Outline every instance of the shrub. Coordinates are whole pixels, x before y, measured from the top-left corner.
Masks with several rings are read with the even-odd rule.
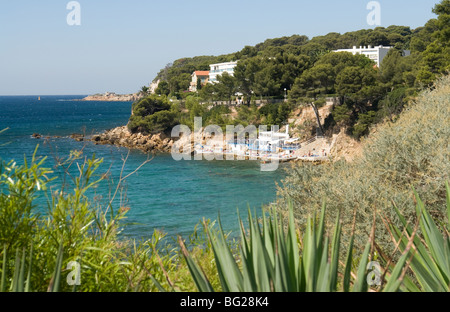
[[[153,134],[170,130],[173,126],[177,124],[177,116],[178,110],[173,109],[167,97],[152,95],[132,104],[132,109],[133,113],[129,120],[128,127],[131,132],[140,132]]]
[[[168,244],[162,245],[164,234],[155,230],[151,239],[138,242],[124,239],[120,234],[124,226],[127,209],[113,210],[113,197],[105,205],[91,199],[89,195],[104,178],[105,174],[97,174],[102,160],[94,158],[82,160],[80,153],[72,153],[66,161],[61,161],[57,168],[78,168],[78,172],[72,173],[64,170],[66,177],[65,181],[74,181],[70,184],[54,184],[51,192],[46,188],[51,178],[51,171],[45,167],[44,159],[31,158],[31,163],[25,159],[25,164],[20,166],[13,161],[6,163],[2,161],[0,165],[0,261],[1,291],[91,291],[95,292],[124,291],[157,291],[156,279],[165,287],[172,287],[184,291],[192,290],[194,286],[186,266],[177,250]],[[68,265],[73,260],[80,264],[81,284],[72,286],[65,282],[72,270]],[[207,247],[192,244],[192,251],[203,263],[209,263],[213,252]],[[45,194],[48,199],[48,209],[42,206],[43,202],[35,202],[36,196]],[[214,267],[207,271],[214,277]],[[196,233],[199,238],[202,233]]]
[[[382,215],[382,219],[392,236],[395,249],[400,251],[399,260],[395,263],[381,251],[379,257],[374,249],[379,248],[374,236],[375,222],[372,228],[370,237],[360,257],[356,256],[353,249],[354,235],[353,231],[348,237],[350,241],[345,256],[341,251],[342,228],[339,213],[333,230],[327,230],[325,225],[326,205],[322,206],[319,219],[315,214],[308,216],[306,226],[302,232],[296,228],[291,204],[288,208],[288,223],[283,225],[283,219],[275,210],[271,210],[268,216],[263,213],[261,222],[249,212],[248,217],[249,229],[245,230],[240,220],[241,228],[240,253],[233,252],[230,248],[219,220],[220,232],[213,232],[209,226],[205,225],[214,254],[215,262],[223,291],[232,292],[322,292],[345,291],[362,292],[370,290],[390,292],[401,291],[448,291],[450,278],[450,239],[448,235],[449,223],[439,226],[427,211],[418,194],[414,192],[414,198],[416,202],[416,225],[412,227],[399,210],[395,208],[395,213],[401,221],[403,227],[398,227]],[[215,291],[214,287],[204,273],[203,267],[189,253],[180,238],[180,245],[193,278],[199,291]],[[450,218],[450,189],[447,182],[446,187],[446,210]],[[374,266],[370,260],[377,260],[379,266],[378,271],[367,272]],[[423,235],[423,240],[418,234],[419,224]],[[410,268],[412,272],[412,277],[406,274]],[[380,260],[385,266],[381,268]]]
[[[305,224],[307,215],[321,208],[321,198],[333,198],[328,204],[328,212],[331,218],[341,213],[344,226],[343,231],[349,234],[355,212],[356,215],[356,242],[359,247],[363,246],[370,229],[373,211],[376,210],[400,224],[392,204],[392,200],[409,221],[414,215],[414,207],[411,201],[411,186],[415,187],[433,216],[439,219],[446,219],[442,204],[445,200],[444,182],[449,179],[450,167],[450,151],[449,147],[450,127],[450,108],[448,95],[450,91],[450,75],[437,81],[435,89],[424,91],[413,104],[406,108],[396,121],[386,123],[378,127],[375,133],[366,140],[362,157],[351,163],[340,161],[319,166],[307,165],[294,165],[278,192],[279,207],[284,207],[289,198],[293,200],[296,219]],[[391,238],[385,229],[378,227],[376,234],[381,245],[388,246]]]

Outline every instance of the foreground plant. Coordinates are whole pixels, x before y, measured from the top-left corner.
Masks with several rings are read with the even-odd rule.
[[[155,230],[151,239],[138,242],[126,240],[120,234],[125,224],[123,222],[128,209],[113,210],[115,194],[120,193],[122,183],[129,175],[120,174],[117,186],[113,183],[112,195],[104,204],[99,200],[91,200],[91,196],[95,195],[95,187],[104,181],[107,174],[98,174],[102,160],[94,158],[88,159],[82,157],[82,151],[75,151],[66,159],[57,158],[56,173],[60,173],[59,183],[49,183],[55,174],[51,170],[44,167],[45,158],[40,159],[34,154],[31,160],[25,159],[24,164],[20,165],[13,161],[7,163],[0,160],[0,291],[24,292],[29,291],[80,291],[84,292],[99,291],[158,291],[152,278],[157,279],[165,287],[175,287],[181,291],[190,291],[195,287],[182,257],[175,248],[161,244],[165,234]],[[207,264],[213,258],[211,250],[202,246],[194,247],[193,252]],[[36,201],[37,197],[45,195],[48,199],[46,210],[45,203]],[[78,275],[73,273],[79,273],[80,283],[69,284],[69,280]],[[75,263],[78,267],[76,272],[71,264]]]
[[[325,231],[325,204],[323,205],[319,219],[314,215],[307,218],[307,224],[302,236],[295,228],[292,205],[289,206],[288,226],[286,231],[282,220],[275,211],[271,211],[269,217],[263,214],[262,224],[249,212],[248,216],[249,224],[248,235],[241,220],[241,243],[239,255],[233,254],[229,247],[219,219],[219,232],[212,231],[210,227],[206,227],[214,254],[217,269],[223,291],[230,292],[324,292],[345,291],[364,292],[369,290],[370,285],[375,285],[370,290],[387,292],[404,291],[449,291],[450,269],[450,248],[448,220],[444,230],[439,229],[415,191],[417,222],[415,228],[409,225],[399,210],[395,208],[404,228],[403,232],[392,222],[387,222],[396,247],[401,252],[397,262],[393,264],[391,259],[380,258],[386,263],[386,268],[375,273],[375,284],[368,274],[373,253],[375,226],[362,254],[356,259],[353,253],[354,245],[354,234],[351,235],[346,257],[344,263],[340,259],[341,235],[340,216],[337,217],[331,238]],[[204,292],[215,291],[202,269],[189,253],[180,237],[179,243],[195,283],[199,291]],[[447,183],[447,212],[450,220],[450,190]],[[424,239],[418,235],[419,226]],[[353,263],[357,263],[357,270],[353,270]],[[407,273],[410,268],[413,275]]]
[[[417,228],[413,228],[407,221],[398,208],[394,205],[398,217],[404,228],[403,232],[389,220],[385,220],[394,242],[402,253],[403,261],[408,258],[408,266],[403,270],[410,268],[418,283],[413,283],[407,276],[405,284],[408,291],[445,292],[450,292],[450,222],[450,188],[447,181],[446,186],[447,210],[447,222],[441,221],[441,226],[434,221],[418,194],[414,190],[416,202],[416,213],[418,217],[418,223],[422,237],[415,235]]]
[[[219,220],[220,231],[216,233],[208,228],[209,237],[214,253],[217,268],[223,292],[316,292],[320,291],[327,292],[337,291],[341,284],[345,290],[363,291],[367,290],[365,275],[371,245],[368,243],[360,261],[356,279],[352,279],[351,270],[345,270],[343,278],[339,279],[338,271],[341,234],[341,226],[338,217],[331,238],[325,233],[325,204],[323,206],[319,220],[314,216],[309,217],[303,237],[299,240],[300,235],[295,228],[292,206],[289,207],[289,217],[286,231],[282,220],[275,211],[271,211],[269,217],[263,214],[261,227],[256,218],[249,212],[248,216],[249,224],[248,236],[241,220],[241,243],[239,255],[235,257],[229,247]],[[208,279],[186,249],[180,238],[180,244],[193,278],[199,291],[214,291]],[[346,259],[345,268],[350,268],[353,261],[352,250],[351,246]]]
[[[374,247],[378,248],[374,225],[362,253],[355,253],[355,233],[350,234],[345,259],[342,250],[342,227],[339,213],[331,231],[326,221],[327,211],[324,203],[319,216],[310,215],[301,233],[295,226],[292,204],[288,208],[287,222],[274,209],[260,219],[248,211],[248,230],[240,218],[240,242],[238,250],[228,241],[219,219],[219,231],[212,223],[204,222],[206,240],[202,239],[203,232],[194,232],[189,247],[179,238],[180,251],[170,248],[163,252],[158,244],[165,235],[156,231],[151,240],[139,243],[120,240],[120,223],[125,213],[112,214],[112,210],[103,210],[88,199],[87,192],[103,179],[96,180],[94,174],[101,162],[92,158],[77,166],[79,175],[73,176],[74,188],[72,192],[52,192],[47,214],[34,214],[33,198],[36,190],[43,189],[50,179],[46,176],[50,171],[42,168],[43,162],[33,157],[31,163],[18,166],[13,163],[2,163],[0,170],[0,241],[3,245],[0,251],[0,291],[162,291],[168,288],[178,291],[192,291],[195,287],[201,291],[248,292],[276,292],[393,291],[449,291],[450,263],[449,219],[450,215],[450,187],[446,185],[447,221],[436,222],[415,191],[416,212],[414,225],[394,206],[401,228],[380,213],[393,239],[395,252],[401,253],[393,261],[395,254],[389,259],[380,249],[379,260],[385,264],[384,270],[375,271],[376,286],[369,287],[374,280],[367,274],[372,266]],[[64,281],[70,269],[65,266],[70,262],[76,261],[80,264],[82,285],[67,285]],[[106,207],[111,209],[111,200]]]

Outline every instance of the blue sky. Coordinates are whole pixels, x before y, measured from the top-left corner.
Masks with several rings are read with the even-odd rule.
[[[65,20],[70,11],[65,8],[69,0],[0,0],[0,95],[89,94],[111,91],[118,93],[132,93],[151,82],[161,68],[178,58],[200,55],[217,55],[239,51],[246,45],[254,45],[266,39],[297,34],[313,37],[331,32],[341,33],[376,27],[366,24],[369,11],[366,7],[370,0],[276,0],[218,0],[168,0],[164,1],[140,0],[79,0],[81,7],[81,26],[69,26]],[[413,28],[423,26],[429,19],[437,17],[430,11],[439,0],[379,0],[381,7],[381,26],[404,25]]]

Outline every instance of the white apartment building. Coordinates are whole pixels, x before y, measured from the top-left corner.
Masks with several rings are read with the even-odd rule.
[[[381,66],[380,65],[390,49],[394,47],[388,46],[386,47],[381,45],[376,47],[373,47],[369,45],[368,47],[364,46],[364,47],[360,46],[358,49],[355,45],[352,49],[341,49],[333,51],[334,52],[349,52],[353,54],[353,55],[360,54],[364,55],[375,62],[379,68]],[[410,51],[406,50],[403,51],[403,56],[407,56],[410,55]]]
[[[234,68],[236,67],[237,63],[238,62],[228,62],[224,63],[212,64],[210,66],[209,77],[209,81],[210,83],[214,83],[218,81],[216,77],[226,72],[233,77],[234,73]]]

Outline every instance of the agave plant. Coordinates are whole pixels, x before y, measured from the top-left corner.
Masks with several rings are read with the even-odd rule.
[[[443,225],[441,230],[426,209],[424,204],[417,193],[414,191],[416,202],[416,213],[418,217],[418,221],[417,225],[420,225],[421,236],[415,235],[416,229],[411,226],[396,206],[394,205],[397,214],[407,235],[403,235],[401,230],[388,220],[385,220],[394,241],[402,252],[402,256],[399,262],[403,262],[408,259],[408,263],[404,270],[410,268],[418,283],[414,283],[407,275],[404,283],[408,291],[445,292],[450,292],[450,227],[449,223],[450,217],[450,188],[448,182],[446,184],[447,208],[447,223]]]
[[[235,257],[228,245],[219,219],[220,232],[215,232],[208,228],[208,234],[214,252],[217,269],[223,291],[231,292],[333,292],[341,288],[345,291],[367,291],[368,287],[365,277],[372,242],[368,242],[360,260],[356,276],[352,276],[351,267],[354,260],[353,253],[353,235],[350,243],[344,267],[343,277],[339,280],[339,255],[341,243],[341,224],[338,216],[331,238],[325,232],[325,215],[326,205],[324,204],[318,221],[315,215],[308,218],[303,237],[299,240],[300,235],[295,227],[292,206],[289,206],[288,222],[286,231],[282,220],[273,209],[268,216],[263,213],[261,226],[258,222],[258,218],[254,217],[249,210],[248,217],[249,225],[248,236],[240,218],[241,230],[241,243],[239,255]],[[199,291],[215,291],[200,267],[190,255],[180,237],[179,242],[192,276]]]
[[[11,282],[8,291],[13,292],[31,292],[31,277],[33,270],[33,243],[31,245],[28,257],[28,263],[26,260],[26,255],[27,251],[24,247],[21,253],[19,249],[16,249],[16,253],[15,258],[12,275],[10,279]],[[62,243],[58,251],[56,265],[55,269],[48,287],[48,292],[58,292],[60,288],[61,275],[62,271],[63,253]],[[5,244],[3,251],[2,271],[1,276],[0,292],[4,292],[7,291],[8,270],[8,256],[7,249]],[[25,281],[25,272],[27,273]]]
[[[281,219],[273,209],[268,217],[263,213],[261,226],[257,218],[248,213],[249,226],[248,235],[240,219],[241,231],[241,243],[239,255],[235,256],[228,245],[219,219],[219,232],[206,228],[214,252],[217,269],[223,291],[228,292],[322,292],[345,291],[363,292],[369,290],[367,271],[372,249],[375,244],[373,230],[363,252],[356,262],[353,252],[354,234],[351,235],[345,260],[340,269],[341,226],[338,214],[331,238],[325,232],[325,213],[326,207],[324,203],[318,221],[315,215],[309,217],[302,237],[295,227],[292,206],[289,206],[287,232]],[[417,220],[416,226],[412,227],[396,207],[396,211],[404,227],[403,232],[391,222],[386,222],[395,244],[401,255],[395,264],[388,259],[378,288],[370,290],[387,292],[404,291],[449,291],[450,277],[450,251],[449,226],[448,221],[442,232],[438,227],[426,209],[418,194],[414,191],[417,204],[416,210]],[[181,238],[179,238],[181,249],[198,290],[202,292],[215,291],[202,269],[190,255]],[[450,221],[450,189],[447,182],[447,213]],[[352,266],[355,261],[358,265],[356,272],[352,272]],[[408,274],[410,269],[416,278]],[[418,234],[419,228],[423,239]]]

